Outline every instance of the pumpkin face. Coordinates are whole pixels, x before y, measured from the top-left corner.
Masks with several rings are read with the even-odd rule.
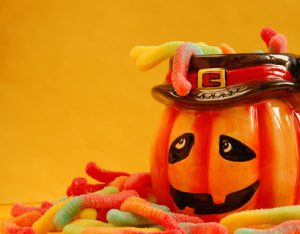
[[[275,207],[300,203],[299,174],[299,153],[300,127],[299,123],[300,117],[294,103],[269,98],[251,102],[240,102],[233,105],[210,107],[203,109],[181,109],[171,105],[167,109],[164,114],[163,119],[152,154],[151,167],[151,173],[154,192],[158,198],[159,202],[169,205],[177,212],[199,215],[206,220],[217,220],[233,212],[247,209]],[[299,100],[299,96],[294,95],[293,100]]]

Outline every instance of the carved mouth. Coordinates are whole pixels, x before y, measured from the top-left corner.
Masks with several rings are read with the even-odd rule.
[[[211,194],[205,193],[193,193],[183,192],[177,189],[170,185],[170,193],[177,207],[181,210],[185,209],[185,207],[189,207],[194,209],[194,213],[202,215],[215,214],[219,214],[229,212],[237,209],[241,207],[245,204],[252,198],[256,191],[259,185],[259,181],[256,182],[247,187],[243,189],[226,195],[225,202],[221,204],[214,204],[213,199]]]

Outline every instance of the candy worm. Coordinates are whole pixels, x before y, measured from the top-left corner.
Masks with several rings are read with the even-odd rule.
[[[143,48],[139,47],[132,48],[131,55],[136,55],[131,57],[135,59],[136,65],[139,69],[145,71],[150,69],[154,67],[163,61],[172,57],[173,57],[174,54],[177,48],[185,42],[182,41],[172,41],[160,45],[155,47],[152,46],[150,49]],[[138,54],[136,50],[140,50]]]
[[[175,52],[182,44],[187,43],[183,41],[171,41],[155,46],[137,46],[132,49],[130,53],[130,57],[136,62],[136,66],[141,70],[144,71],[148,70],[154,67],[163,61],[171,58],[174,56]],[[205,43],[201,42],[196,42],[198,43],[193,43],[202,48],[203,54],[221,54],[222,50],[218,47],[206,45]]]
[[[300,221],[298,220],[294,220],[296,221],[290,221],[284,222],[271,228],[267,229],[262,229],[244,228],[236,229],[235,234],[283,234],[299,232],[300,234]]]
[[[99,181],[99,182],[108,183],[114,180],[116,177],[121,176],[127,176],[130,174],[123,172],[118,172],[106,170],[97,166],[97,164],[93,162],[91,162],[87,164],[86,169],[86,173],[93,178]]]
[[[287,40],[284,34],[277,34],[277,33],[274,29],[267,27],[265,28],[263,28],[261,32],[261,37],[266,44],[269,50],[269,52],[274,53],[286,53],[287,49]]]
[[[1,233],[4,234],[35,234],[34,230],[30,227],[21,227],[14,223],[13,221],[9,220],[3,220],[1,226]]]
[[[156,208],[152,207],[151,204],[141,198],[137,197],[130,197],[122,203],[121,208],[122,211],[132,212],[142,216],[148,219],[157,224],[162,226],[168,231],[175,231],[178,233],[185,233],[184,231],[179,225],[174,218],[169,215],[165,212]]]
[[[81,177],[77,177],[75,178],[74,178],[71,184],[68,188],[67,191],[67,195],[70,196],[76,196],[89,193],[95,192],[100,190],[104,188],[106,185],[105,183],[99,184],[91,184],[87,183],[87,179]]]
[[[17,217],[18,216],[29,212],[36,211],[41,212],[39,213],[44,214],[52,205],[52,203],[46,201],[41,203],[40,207],[36,206],[32,206],[26,205],[19,203],[14,204],[11,210],[11,214],[13,217]]]
[[[250,226],[251,225],[277,224],[290,220],[300,220],[300,205],[296,205],[292,206],[279,207],[270,209],[262,209],[243,211],[229,215],[221,219],[220,223],[228,228],[229,233],[233,233],[236,229]]]
[[[71,222],[72,219],[79,213],[81,209],[88,208],[97,208],[95,209],[104,208],[119,208],[122,202],[128,198],[132,196],[138,196],[137,192],[133,190],[125,190],[118,193],[108,195],[104,194],[95,193],[87,194],[75,197],[67,203],[56,213],[53,219],[54,224],[57,228],[62,229],[66,225]]]
[[[9,220],[5,220],[2,222],[1,229],[1,233],[4,234],[32,234],[35,232],[34,231],[31,227],[35,221],[36,222],[42,215],[39,211],[31,211],[18,216],[18,217]]]
[[[68,199],[54,205],[44,213],[45,214],[32,225],[32,228],[35,232],[35,234],[45,234],[55,228],[54,224],[52,220],[55,215],[69,200],[70,199]]]
[[[187,96],[190,91],[192,87],[191,83],[187,80],[187,75],[190,62],[190,59],[192,55],[199,55],[203,54],[203,52],[200,46],[196,44],[192,43],[185,43],[178,47],[177,49],[174,56],[173,62],[172,79],[172,83],[174,87],[177,94],[181,96]]]
[[[147,188],[151,187],[151,182],[150,173],[146,172],[139,172],[141,173],[136,173],[129,176],[125,182],[124,187],[124,189],[129,190],[134,190],[138,192],[140,196],[144,198],[147,194],[148,191]]]

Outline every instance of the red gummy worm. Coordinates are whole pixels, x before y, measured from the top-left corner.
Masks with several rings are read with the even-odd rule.
[[[261,32],[261,37],[264,41],[266,44],[268,48],[271,53],[285,53],[287,49],[287,40],[285,36],[286,35],[278,34],[277,33],[274,29],[266,27],[267,28],[263,28]]]
[[[70,196],[76,196],[89,193],[95,192],[104,188],[106,186],[105,182],[104,184],[89,184],[87,183],[87,179],[81,177],[78,177],[74,178],[70,186],[68,187],[67,191],[67,195]]]
[[[96,219],[103,222],[107,222],[107,212],[111,209],[109,208],[100,208],[98,209],[97,210],[97,215]]]
[[[89,227],[87,228],[80,233],[83,234],[178,234],[174,231],[156,231],[152,232],[148,230],[146,230],[146,227],[144,232],[142,229],[141,227],[140,230],[130,229],[123,228],[107,227]]]
[[[4,234],[35,234],[34,230],[30,227],[20,227],[13,222],[9,220],[4,220],[1,225],[1,233]]]
[[[218,223],[214,222],[210,222],[208,223],[197,223],[199,224],[191,223],[183,223],[185,231],[188,233],[193,234],[201,234],[205,233],[210,234],[227,234],[228,232],[226,228],[222,225]]]
[[[201,223],[205,222],[200,218],[195,216],[193,216],[177,213],[173,213],[173,212],[168,214],[172,217],[179,223],[185,222],[186,223]]]
[[[14,217],[16,217],[23,214],[34,211],[39,211],[40,209],[40,207],[30,206],[25,205],[20,203],[15,203],[17,204],[14,204],[11,210],[11,215]]]
[[[285,36],[281,34],[279,34],[272,37],[269,43],[269,48],[270,52],[275,53],[285,53],[287,49],[287,40]]]
[[[89,162],[86,167],[86,173],[93,178],[99,181],[100,182],[107,183],[113,181],[116,177],[121,176],[127,176],[130,174],[123,172],[118,172],[106,170],[99,167],[93,162]]]
[[[137,192],[133,190],[125,190],[123,191],[118,193],[106,195],[102,194],[97,194],[93,193],[84,195],[81,195],[81,199],[83,207],[84,208],[119,208],[123,201],[132,196],[139,196]]]
[[[197,45],[192,43],[187,42],[178,47],[175,52],[173,61],[172,82],[174,87],[177,94],[181,96],[187,96],[189,93],[192,87],[191,83],[187,80],[187,75],[191,56],[194,55],[198,55],[203,54],[203,52],[201,48]]]
[[[122,230],[122,234],[176,234],[178,233],[174,230],[159,231],[155,232],[151,232],[147,231],[147,232],[135,230]]]
[[[147,188],[150,187],[151,187],[151,182],[150,173],[144,172],[140,172],[142,173],[136,173],[129,176],[124,185],[124,189],[128,190],[132,190],[130,189],[137,191],[141,197],[145,197],[146,196],[148,191]]]
[[[261,37],[266,44],[268,48],[269,47],[269,43],[272,37],[278,34],[277,33],[274,29],[273,29],[269,27],[266,27],[262,29],[261,32]]]
[[[36,222],[42,215],[39,211],[33,211],[31,212],[26,213],[14,218],[12,221],[17,225],[21,227],[31,227],[35,221]]]
[[[52,205],[52,203],[48,202],[43,202],[40,207],[34,206],[30,206],[19,203],[14,204],[11,210],[11,214],[13,217],[17,217],[18,216],[29,212],[36,211],[40,212],[42,214],[46,212]]]
[[[185,232],[179,225],[174,218],[170,216],[165,212],[159,209],[152,207],[150,203],[149,203],[143,199],[138,197],[130,197],[122,203],[121,208],[122,211],[126,211],[135,213],[144,217],[147,218],[155,223],[160,225],[164,227],[167,231],[176,231],[176,233],[185,233]]]

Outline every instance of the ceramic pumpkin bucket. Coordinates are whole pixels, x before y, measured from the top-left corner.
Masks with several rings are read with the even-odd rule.
[[[192,91],[185,97],[177,95],[170,81],[172,64],[165,84],[154,87],[152,93],[155,99],[165,104],[166,108],[158,134],[153,148],[151,162],[151,174],[154,192],[157,196],[159,202],[167,204],[178,212],[195,215],[199,215],[206,220],[217,220],[233,212],[249,209],[273,207],[296,204],[300,204],[300,186],[299,182],[300,170],[300,92],[300,78],[299,59],[289,54],[227,54],[229,55],[195,56],[191,58],[187,79],[192,83]]]

